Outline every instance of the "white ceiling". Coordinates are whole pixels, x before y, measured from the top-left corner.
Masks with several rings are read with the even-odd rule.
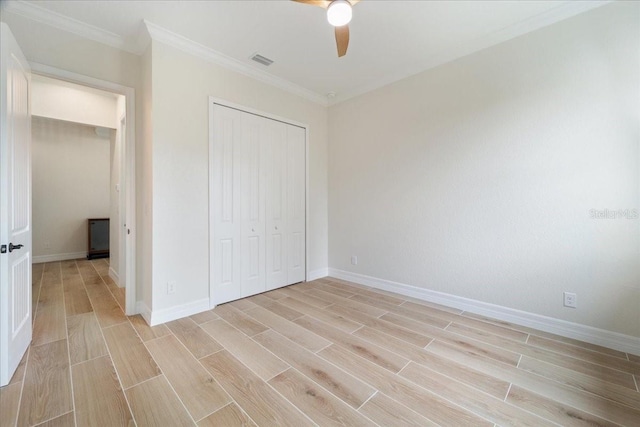
[[[234,59],[254,69],[253,73],[266,73],[317,95],[315,99],[323,99],[330,92],[336,92],[336,97],[325,101],[330,105],[473,52],[599,6],[606,2],[587,1],[401,1],[363,0],[354,7],[354,16],[350,26],[351,38],[347,56],[337,58],[333,29],[327,22],[324,10],[286,0],[230,1],[73,1],[44,1],[4,2],[6,12],[19,14],[133,52],[140,52],[139,39],[144,20],[184,37],[211,50],[215,54]],[[256,52],[275,61],[267,68],[248,59]]]

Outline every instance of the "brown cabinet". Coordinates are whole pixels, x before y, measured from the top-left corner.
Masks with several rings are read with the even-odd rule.
[[[109,218],[92,218],[88,220],[88,240],[87,259],[102,258],[109,257]]]

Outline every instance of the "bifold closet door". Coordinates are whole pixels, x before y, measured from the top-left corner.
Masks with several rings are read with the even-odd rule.
[[[288,144],[287,137],[287,125],[281,122],[266,119],[262,119],[264,123],[264,140],[267,156],[265,165],[266,177],[266,256],[266,290],[270,290],[288,285],[287,243],[288,229],[287,207],[288,183],[287,168],[288,164],[287,159]]]
[[[269,135],[265,131],[265,118],[246,113],[241,113],[241,125],[242,133],[239,146],[234,159],[234,168],[240,169],[240,182],[235,186],[233,197],[240,199],[240,225],[241,229],[240,238],[241,274],[240,279],[241,297],[252,295],[265,291],[266,287],[265,254],[266,250],[265,243],[266,226],[265,213],[267,162],[269,156],[270,146]]]
[[[306,178],[305,129],[219,105],[213,105],[213,137],[211,165],[212,272],[213,300],[219,304],[305,280],[305,236]]]
[[[212,231],[211,239],[212,286],[216,304],[242,298],[241,277],[241,198],[235,194],[240,194],[239,190],[241,179],[241,168],[236,166],[237,160],[242,150],[242,113],[236,110],[214,104],[213,111],[213,140],[210,166],[212,175],[211,186],[211,225]]]
[[[306,280],[306,140],[305,129],[291,125],[287,125],[287,253],[287,284],[297,283]]]

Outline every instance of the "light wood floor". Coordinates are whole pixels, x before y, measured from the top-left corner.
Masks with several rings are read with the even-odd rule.
[[[77,261],[33,265],[34,341],[10,384],[0,390],[0,426],[108,426],[112,425],[165,426],[304,425],[455,426],[640,425],[640,357],[372,289],[334,279],[324,279],[292,286],[220,306],[214,310],[151,328],[139,316],[127,317],[123,314],[124,294],[109,278],[107,260]]]

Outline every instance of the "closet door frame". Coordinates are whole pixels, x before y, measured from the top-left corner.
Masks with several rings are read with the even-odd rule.
[[[309,233],[309,127],[307,124],[275,115],[271,113],[244,106],[222,99],[210,96],[209,101],[209,148],[208,152],[209,160],[209,269],[209,291],[210,309],[215,307],[214,271],[214,264],[212,259],[214,239],[212,239],[214,218],[213,213],[215,208],[214,203],[213,191],[215,178],[214,171],[215,160],[214,157],[214,105],[218,105],[273,120],[304,129],[305,133],[305,140],[304,144],[305,154],[305,240],[304,256],[305,262],[305,280],[309,280],[308,276],[309,272],[308,267],[309,263],[308,244],[307,244]]]

